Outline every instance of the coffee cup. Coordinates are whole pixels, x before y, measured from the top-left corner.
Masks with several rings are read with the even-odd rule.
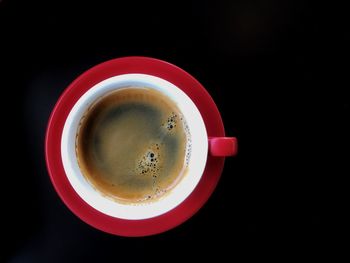
[[[225,157],[235,155],[237,151],[237,141],[235,137],[215,136],[207,132],[207,125],[193,98],[193,94],[189,95],[179,83],[175,83],[162,75],[123,69],[123,74],[104,73],[93,82],[80,83],[82,78],[88,78],[92,70],[86,72],[71,85],[61,98],[50,119],[46,141],[46,156],[50,175],[56,189],[67,204],[67,194],[62,194],[62,185],[57,183],[59,175],[70,190],[71,194],[89,210],[110,220],[129,222],[140,222],[160,218],[174,211],[189,199],[200,183],[208,164],[208,158],[217,158],[221,160]],[[60,120],[58,135],[53,136],[55,123],[62,100],[69,97],[66,92],[72,92],[76,90],[69,107],[65,108]],[[164,63],[148,58],[120,58],[118,64],[129,59],[141,62]],[[53,143],[59,150],[54,157],[59,163],[60,176],[55,170],[53,158]],[[100,69],[109,70],[107,61]],[[72,209],[72,203],[67,205],[76,213],[77,208]],[[120,234],[117,230],[108,232]]]

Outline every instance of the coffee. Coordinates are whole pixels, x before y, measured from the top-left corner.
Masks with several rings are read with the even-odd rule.
[[[165,95],[158,91],[144,87],[133,87],[129,86],[113,91],[95,101],[85,113],[80,122],[76,138],[76,154],[81,172],[90,184],[98,191],[104,195],[122,203],[137,203],[157,200],[176,186],[185,174],[190,155],[191,141],[189,131],[183,116],[175,103]]]

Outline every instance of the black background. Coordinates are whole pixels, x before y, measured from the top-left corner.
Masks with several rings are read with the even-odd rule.
[[[336,242],[335,234],[345,235],[342,226],[342,209],[337,209],[346,195],[344,179],[349,175],[349,97],[345,95],[348,88],[348,32],[346,28],[346,9],[334,2],[284,1],[271,0],[261,1],[141,1],[36,1],[1,0],[0,4],[1,106],[3,143],[2,176],[2,239],[6,244],[1,254],[5,261],[16,262],[82,262],[116,260],[165,260],[170,257],[185,259],[189,256],[209,258],[228,257],[234,260],[243,255],[247,259],[251,257],[275,256],[282,251],[285,259],[302,252],[309,252],[312,257],[330,252],[330,244]],[[177,228],[156,236],[140,238],[126,238],[109,235],[94,229],[82,222],[65,207],[55,192],[49,180],[44,161],[44,135],[48,117],[58,97],[69,83],[81,73],[100,62],[114,58],[129,55],[151,56],[171,62],[181,67],[197,78],[209,91],[221,111],[227,135],[239,137],[240,151],[238,157],[228,159],[219,185],[207,204],[192,218]]]

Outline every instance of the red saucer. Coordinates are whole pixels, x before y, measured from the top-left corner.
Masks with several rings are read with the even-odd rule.
[[[62,163],[60,146],[63,127],[70,111],[79,98],[90,88],[105,79],[118,75],[130,73],[140,73],[152,75],[162,78],[172,83],[184,91],[191,98],[198,108],[204,120],[209,137],[216,137],[225,136],[221,116],[214,102],[208,93],[200,83],[188,73],[176,66],[160,60],[144,57],[125,57],[108,61],[89,69],[72,82],[59,99],[53,110],[48,123],[45,146],[47,166],[51,180],[58,194],[71,211],[81,219],[93,227],[112,234],[124,236],[145,236],[160,233],[175,227],[187,220],[203,206],[210,196],[218,183],[224,164],[224,158],[208,156],[206,167],[201,180],[190,196],[181,204],[172,210],[162,215],[153,218],[142,220],[128,220],[111,217],[96,210],[83,201],[75,192],[68,181]]]

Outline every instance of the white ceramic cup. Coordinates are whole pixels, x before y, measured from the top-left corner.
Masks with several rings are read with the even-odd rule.
[[[92,87],[79,99],[70,112],[66,120],[63,131],[61,142],[61,155],[64,169],[68,179],[73,188],[80,197],[88,204],[95,209],[107,215],[118,218],[130,220],[137,220],[155,217],[165,213],[171,210],[180,204],[190,195],[197,185],[200,180],[204,170],[206,163],[208,151],[208,138],[204,122],[200,113],[196,106],[188,96],[180,89],[173,84],[161,78],[144,74],[125,74],[109,78],[99,83]],[[125,204],[119,203],[104,196],[92,187],[82,174],[78,165],[75,147],[76,136],[80,121],[82,117],[87,110],[97,99],[114,90],[126,87],[127,86],[135,86],[151,88],[161,92],[176,103],[187,123],[191,139],[191,154],[188,163],[187,172],[176,186],[168,193],[157,200],[147,203],[137,204]]]

